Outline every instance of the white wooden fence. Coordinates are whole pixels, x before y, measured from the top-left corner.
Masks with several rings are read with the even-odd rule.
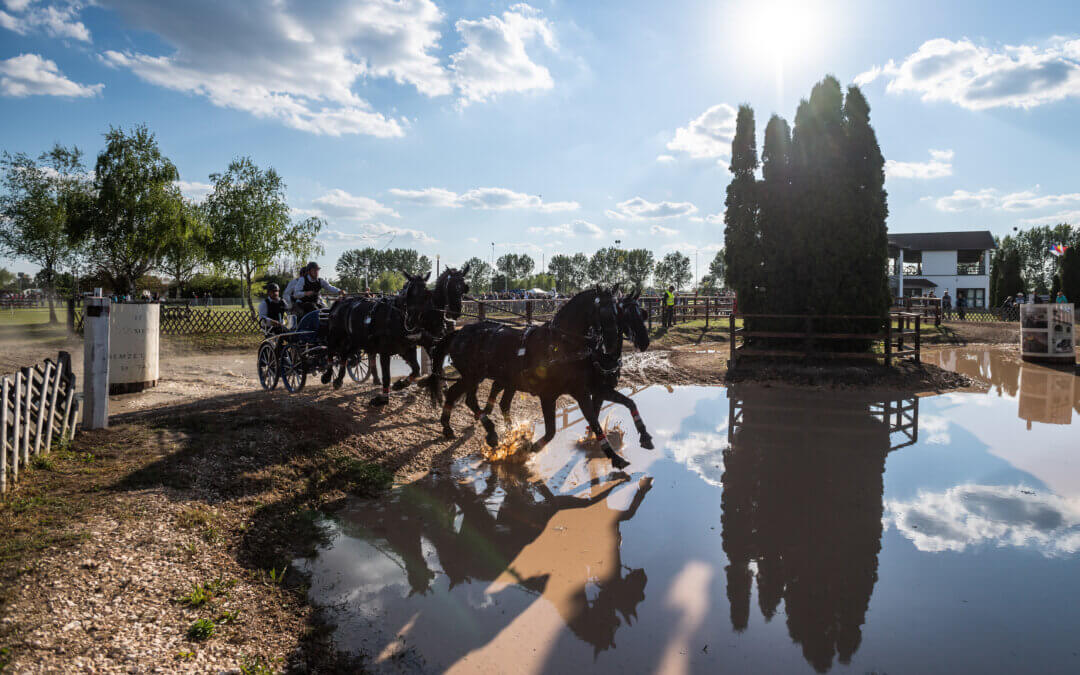
[[[44,363],[20,369],[13,377],[3,377],[0,387],[0,493],[5,492],[30,465],[34,457],[50,451],[54,442],[73,438],[75,434],[81,397],[76,396],[76,380],[71,368],[70,354],[60,351],[57,360],[46,359]]]

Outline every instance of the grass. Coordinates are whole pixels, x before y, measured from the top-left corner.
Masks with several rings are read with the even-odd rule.
[[[178,599],[178,602],[192,608],[198,608],[203,606],[215,599],[221,598],[228,595],[228,590],[237,584],[236,580],[226,581],[219,578],[200,584],[197,583],[193,584],[189,592]]]
[[[194,642],[205,641],[214,635],[216,631],[216,627],[214,623],[211,619],[204,618],[195,621],[188,629],[186,634],[188,639]]]
[[[342,457],[338,459],[339,475],[350,491],[365,496],[375,496],[391,486],[394,477],[393,473],[376,464],[349,457]]]
[[[239,668],[241,675],[272,675],[277,672],[275,665],[279,665],[280,659],[274,660],[268,660],[260,655],[252,656],[241,654],[240,659]]]

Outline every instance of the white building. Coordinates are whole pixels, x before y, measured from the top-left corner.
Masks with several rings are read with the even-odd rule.
[[[965,232],[938,232],[907,234],[888,234],[890,264],[889,281],[894,297],[944,296],[946,291],[950,294],[954,307],[961,296],[969,308],[985,308],[989,304],[989,279],[991,251],[997,248],[990,231],[970,231]]]

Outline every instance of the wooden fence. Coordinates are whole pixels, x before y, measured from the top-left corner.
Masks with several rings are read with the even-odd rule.
[[[731,355],[730,367],[734,369],[741,357],[828,358],[851,359],[869,358],[874,359],[883,358],[886,366],[890,365],[893,358],[911,358],[918,363],[921,358],[921,327],[923,315],[912,312],[890,312],[889,317],[876,332],[839,331],[823,329],[815,330],[814,323],[824,321],[843,324],[876,320],[880,321],[880,317],[864,315],[804,315],[770,314],[731,314],[728,318]],[[736,330],[736,318],[749,319],[777,319],[801,323],[801,330],[751,330],[745,327]],[[882,351],[843,352],[821,349],[821,340],[854,340],[881,343]],[[802,345],[801,349],[764,347],[747,343],[748,338],[769,338],[785,340]],[[737,339],[742,339],[743,345],[738,347]]]
[[[259,322],[250,310],[212,310],[206,308],[172,304],[162,304],[160,312],[160,333],[164,335],[217,334],[261,334]],[[70,313],[73,330],[81,332],[83,328],[83,318],[81,308]]]
[[[42,364],[20,369],[13,378],[3,377],[0,387],[0,493],[5,492],[31,464],[33,458],[50,451],[54,442],[75,437],[81,397],[76,396],[76,379],[71,369],[70,354],[60,351],[56,362],[48,359]]]

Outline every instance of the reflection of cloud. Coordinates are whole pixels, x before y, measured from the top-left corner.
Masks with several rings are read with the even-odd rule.
[[[986,543],[1001,547],[1009,546],[1035,548],[1048,557],[1071,555],[1080,551],[1080,500],[1063,498],[1050,494],[1040,494],[1019,486],[960,485],[942,493],[922,492],[911,502],[886,501],[887,519],[922,552],[963,551],[969,546]]]
[[[721,481],[724,470],[723,451],[728,447],[727,434],[727,423],[724,422],[713,431],[691,431],[684,437],[666,441],[665,446],[674,459],[699,475],[706,483],[718,487],[722,485]],[[657,436],[663,436],[662,432],[657,432]]]
[[[919,429],[922,433],[925,440],[928,444],[947,445],[951,443],[951,437],[949,431],[950,422],[946,417],[930,415],[923,415],[919,420]]]

